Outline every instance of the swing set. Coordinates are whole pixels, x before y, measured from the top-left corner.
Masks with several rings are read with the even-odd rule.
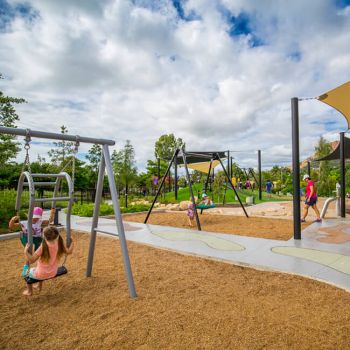
[[[230,186],[234,192],[244,213],[247,218],[249,217],[241,200],[223,163],[221,158],[225,157],[225,152],[195,152],[185,151],[185,148],[177,148],[175,151],[169,164],[166,172],[158,188],[157,193],[147,214],[144,223],[146,224],[155,204],[164,184],[166,178],[170,170],[172,165],[174,164],[176,169],[178,164],[183,164],[185,171],[187,183],[189,184],[189,188],[192,202],[194,208],[198,209],[203,210],[215,207],[215,205],[203,205],[205,204],[196,205],[191,181],[188,168],[189,168],[188,163],[202,162],[205,160],[210,161],[208,174],[207,179],[205,185],[205,191],[206,191],[208,184],[213,162],[218,160],[224,172],[226,178]],[[196,219],[197,227],[200,232],[201,226],[197,210],[194,210]]]
[[[67,246],[71,244],[71,212],[74,201],[74,186],[75,158],[80,142],[87,143],[98,144],[102,146],[102,151],[99,169],[91,231],[86,276],[91,278],[97,232],[103,232],[115,236],[114,232],[105,232],[98,228],[98,223],[103,187],[104,176],[106,170],[108,179],[115,216],[116,225],[123,258],[125,272],[129,290],[129,294],[131,298],[137,298],[131,267],[120,209],[115,181],[110,158],[109,146],[115,145],[115,141],[111,140],[82,137],[76,135],[60,134],[24,129],[12,128],[0,126],[0,134],[23,136],[25,137],[25,145],[26,155],[24,166],[29,169],[21,173],[18,183],[15,212],[19,213],[21,206],[21,198],[24,187],[28,187],[30,197],[29,204],[27,229],[28,233],[29,252],[33,253],[33,236],[32,223],[34,207],[36,203],[52,202],[52,208],[54,209],[57,201],[68,201],[66,220]],[[73,159],[72,179],[68,173],[62,171],[57,174],[36,174],[31,172],[29,156],[31,137],[75,142],[75,152]],[[53,196],[48,198],[36,197],[35,187],[53,187]],[[68,187],[68,196],[60,196],[59,192],[64,178]],[[59,268],[55,277],[66,274],[67,270],[63,263]],[[30,284],[39,282],[40,281],[25,275],[26,282]],[[43,179],[53,180],[55,181],[39,181]]]

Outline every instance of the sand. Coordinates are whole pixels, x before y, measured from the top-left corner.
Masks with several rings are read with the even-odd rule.
[[[22,248],[18,240],[0,241],[0,261],[2,272],[0,284],[0,349],[206,349],[350,349],[350,294],[333,286],[301,277],[240,267],[229,264],[180,254],[128,242],[138,298],[134,300],[129,299],[118,241],[108,237],[97,237],[93,278],[85,278],[85,272],[89,236],[85,234],[75,233],[73,237],[76,243],[75,253],[67,260],[68,275],[44,283],[43,291],[30,299],[20,296],[25,284],[20,277],[22,262]]]
[[[247,236],[281,240],[288,240],[293,237],[293,222],[289,220],[283,219],[256,217],[251,217],[247,218],[243,216],[223,215],[206,213],[199,216],[202,229],[206,231]],[[169,212],[163,213],[154,211],[151,214],[147,223],[151,224],[178,227],[181,228],[189,228],[188,220],[186,212]],[[141,222],[143,223],[146,216],[145,214],[134,214],[130,215],[124,215],[124,221]],[[302,229],[308,226],[310,222],[302,224]],[[194,219],[194,227],[191,229],[197,229],[196,222]]]

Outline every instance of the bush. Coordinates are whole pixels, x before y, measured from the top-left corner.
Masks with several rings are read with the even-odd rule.
[[[148,211],[148,210],[150,207],[150,205],[144,204],[136,204],[138,205],[128,206],[128,208],[122,207],[121,208],[121,212],[124,213],[130,213],[139,212]]]
[[[73,207],[72,212],[73,215],[76,215],[84,217],[92,217],[93,215],[94,205],[93,203],[83,204],[76,203]],[[128,206],[128,208],[122,207],[121,208],[121,212],[124,213],[130,213],[137,212],[146,211],[149,209],[150,205],[142,204],[136,204],[138,205]],[[114,211],[113,206],[105,203],[101,203],[100,210],[100,216],[113,215]]]
[[[90,203],[82,204],[76,203],[75,205],[74,203],[72,210],[72,214],[75,215],[86,217],[93,217],[94,203]],[[114,213],[113,206],[105,203],[101,203],[100,208],[100,215],[102,216],[106,215],[110,215]]]
[[[1,190],[0,193],[0,227],[7,227],[10,220],[15,214],[16,216],[15,209],[16,197],[17,193],[16,190],[11,189],[13,190]],[[22,198],[22,208],[24,207],[28,207],[28,196],[23,195]],[[27,210],[25,209],[21,209],[20,214],[21,218],[25,219],[27,216]]]

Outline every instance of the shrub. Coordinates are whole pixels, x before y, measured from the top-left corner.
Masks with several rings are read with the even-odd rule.
[[[7,227],[10,220],[15,214],[16,216],[15,209],[16,197],[17,193],[16,190],[1,190],[0,193],[0,227]],[[24,194],[22,197],[22,208],[20,214],[21,218],[25,219],[27,216],[27,210],[23,208],[28,208],[28,197]]]
[[[83,204],[76,203],[73,207],[72,212],[73,215],[76,215],[84,217],[92,217],[93,215],[94,205],[93,203]],[[124,213],[130,213],[137,212],[146,211],[149,209],[150,205],[142,204],[136,204],[138,205],[128,206],[128,208],[122,207],[121,208],[121,212]],[[101,203],[100,210],[100,216],[113,215],[114,211],[113,206],[105,203]]]

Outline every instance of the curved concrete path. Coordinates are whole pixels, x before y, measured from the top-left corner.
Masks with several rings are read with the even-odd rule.
[[[315,223],[306,228],[302,233],[302,240],[298,241],[292,239],[288,241],[283,241],[199,231],[189,230],[170,227],[128,222],[124,223],[127,240],[154,246],[160,248],[206,257],[243,265],[283,272],[294,273],[330,283],[350,291],[350,220],[344,219],[328,219],[320,223]],[[90,233],[91,219],[87,218],[72,217],[72,228]],[[99,229],[116,236],[117,231],[114,220],[99,218]]]

